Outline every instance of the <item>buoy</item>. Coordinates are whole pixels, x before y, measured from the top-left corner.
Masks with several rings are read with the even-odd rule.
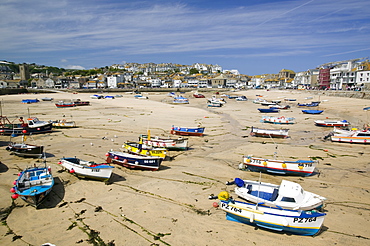
[[[227,201],[230,197],[229,193],[227,191],[223,191],[219,193],[218,198],[220,200]]]
[[[75,173],[75,171],[76,170],[72,169],[71,168],[70,173],[74,174],[72,173]]]
[[[13,181],[13,185],[16,185],[17,181],[15,181],[17,180]]]
[[[119,159],[118,156],[115,156],[114,159],[117,160]]]
[[[287,166],[286,163],[283,163],[282,166],[284,168],[288,167]]]
[[[246,161],[248,163],[252,162],[250,161],[252,160],[248,158]]]
[[[21,176],[22,173],[20,172],[19,174],[18,172],[18,176]]]
[[[328,149],[325,149],[322,151],[327,152],[328,152]]]
[[[14,187],[13,186],[10,190],[11,193],[15,193],[16,191]]]
[[[37,130],[40,130],[40,128],[37,128]]]
[[[262,164],[265,166],[267,166],[267,162],[265,160]]]
[[[60,165],[63,163],[60,161],[57,163]]]
[[[18,194],[14,194],[10,197],[15,200],[16,199],[20,196]]]
[[[213,208],[214,206],[215,208],[219,207],[219,206],[218,202],[214,202],[213,204]]]
[[[298,167],[301,171],[303,168],[303,166],[298,166]]]
[[[105,156],[109,156],[109,153],[106,153]]]
[[[22,130],[22,133],[26,134],[27,132],[27,130]]]
[[[250,213],[250,222],[253,223],[254,221],[254,214],[252,213]]]
[[[128,162],[127,158],[126,160],[125,158],[123,161],[124,164],[127,164]]]

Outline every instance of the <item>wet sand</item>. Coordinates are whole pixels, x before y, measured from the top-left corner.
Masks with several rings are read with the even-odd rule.
[[[66,93],[2,96],[2,114],[11,119],[21,116],[35,116],[42,120],[66,119],[75,121],[78,127],[73,129],[57,129],[51,133],[31,136],[27,139],[28,143],[45,145],[47,166],[51,166],[56,184],[41,208],[36,210],[19,199],[15,200],[15,207],[10,210],[12,203],[10,189],[19,171],[35,163],[42,165],[34,159],[27,159],[11,155],[4,149],[11,137],[0,136],[0,153],[1,157],[0,176],[0,207],[4,224],[0,227],[0,245],[39,245],[48,242],[58,245],[167,245],[214,245],[218,244],[269,245],[285,244],[294,245],[368,245],[370,238],[369,151],[369,145],[341,144],[323,140],[331,128],[316,127],[313,122],[317,119],[345,119],[352,123],[352,127],[362,128],[363,124],[369,123],[368,113],[361,109],[370,105],[369,100],[311,95],[300,91],[252,91],[229,93],[248,96],[247,102],[228,99],[223,108],[207,108],[206,99],[193,98],[189,92],[183,95],[191,99],[189,105],[172,105],[166,93],[144,93],[149,100],[134,99],[132,94],[122,93],[123,97],[114,99],[91,99],[89,94],[76,94]],[[275,152],[280,159],[317,157],[320,161],[317,174],[309,177],[279,176],[262,174],[262,181],[278,184],[284,179],[300,183],[304,189],[328,198],[324,209],[327,214],[321,233],[313,237],[306,237],[274,232],[226,220],[225,212],[212,206],[214,201],[208,200],[208,196],[227,189],[234,198],[233,188],[224,183],[237,177],[257,181],[260,174],[237,169],[244,155],[251,154],[257,157],[271,158]],[[151,135],[169,136],[172,125],[184,127],[194,127],[200,123],[205,127],[205,137],[189,137],[190,150],[184,151],[170,151],[171,161],[164,161],[159,171],[153,172],[127,169],[116,165],[109,185],[98,181],[79,179],[63,170],[57,163],[61,157],[76,157],[97,162],[104,162],[106,152],[112,149],[118,151],[126,140],[136,141],[139,135],[151,130]],[[286,102],[292,108],[280,111],[279,116],[295,117],[297,124],[282,127],[289,128],[291,138],[285,139],[256,138],[249,135],[251,126],[278,129],[283,126],[260,123],[262,114],[256,109],[262,106],[252,103],[258,93],[268,100],[295,98],[297,102]],[[305,115],[295,104],[322,100],[319,108],[325,112],[320,115]],[[56,108],[54,103],[60,100],[78,99],[91,101],[91,105],[72,108]],[[54,97],[54,102],[40,102],[36,104],[21,104],[21,99],[41,97]],[[20,135],[11,141],[21,141]],[[204,93],[208,99],[213,93]],[[5,211],[11,211],[7,217]]]

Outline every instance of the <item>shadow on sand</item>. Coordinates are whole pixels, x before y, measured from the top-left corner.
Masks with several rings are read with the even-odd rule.
[[[51,191],[47,196],[43,202],[38,207],[38,209],[44,209],[53,208],[57,206],[63,199],[65,194],[64,184],[63,183],[60,179],[59,177],[54,177],[54,185]]]

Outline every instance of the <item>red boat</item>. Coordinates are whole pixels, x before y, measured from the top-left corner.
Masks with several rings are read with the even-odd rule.
[[[205,98],[205,96],[203,94],[195,93],[192,95],[196,98]]]
[[[73,102],[68,102],[60,101],[57,103],[55,103],[56,107],[59,108],[72,107],[76,107],[76,104]]]

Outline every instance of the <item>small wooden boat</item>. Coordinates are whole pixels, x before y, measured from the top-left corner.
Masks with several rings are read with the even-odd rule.
[[[246,96],[238,96],[236,99],[236,101],[247,101],[248,100]]]
[[[44,146],[40,145],[35,145],[23,143],[19,143],[11,142],[6,148],[6,150],[18,156],[23,157],[41,158],[43,155]]]
[[[297,210],[310,210],[318,208],[323,206],[323,202],[327,199],[326,198],[310,192],[306,191],[302,188],[300,184],[286,180],[282,180],[280,185],[271,184],[271,183],[260,182],[248,180],[243,180],[239,178],[235,178],[233,182],[227,182],[227,185],[235,184],[235,194],[242,198],[254,203],[262,203],[266,206],[273,206],[279,208]]]
[[[281,109],[288,109],[291,107],[288,105],[277,105],[275,106],[270,106],[270,108]]]
[[[298,103],[299,108],[300,107],[315,107],[319,106],[320,102],[313,102],[306,104],[302,103],[304,104]]]
[[[19,173],[18,178],[15,182],[15,186],[10,191],[15,194],[11,195],[13,199],[20,197],[26,202],[36,207],[40,205],[49,192],[51,191],[54,184],[54,179],[51,173],[51,167],[30,167]]]
[[[308,114],[320,114],[324,111],[322,110],[302,110],[303,113]]]
[[[94,179],[98,180],[107,181],[109,180],[112,174],[113,170],[114,167],[105,163],[97,163],[90,161],[85,161],[75,157],[69,158],[62,157],[58,163],[68,170],[71,174],[74,174],[79,177],[86,178]]]
[[[53,101],[53,98],[47,97],[45,97],[40,99],[43,101]]]
[[[36,103],[40,101],[37,99],[22,99],[22,103],[25,104],[27,104]]]
[[[182,96],[178,96],[173,98],[173,102],[171,103],[176,104],[189,104],[189,99],[186,98]]]
[[[351,124],[348,121],[344,120],[340,121],[330,120],[316,120],[314,122],[316,126],[329,127],[347,127]]]
[[[218,197],[220,198],[219,204],[220,208],[225,211],[227,220],[233,221],[250,225],[257,226],[268,229],[278,231],[305,236],[311,236],[317,234],[321,229],[326,214],[315,211],[291,210],[285,209],[281,209],[237,201],[230,199],[229,195],[225,195],[226,191],[219,193]]]
[[[136,154],[144,155],[149,156],[154,156],[159,157],[165,159],[167,154],[167,149],[165,148],[160,148],[146,145],[139,142],[140,143],[134,142],[127,142],[121,146],[129,152],[129,153]]]
[[[194,93],[193,96],[195,98],[204,98],[206,97],[202,94],[198,93]]]
[[[308,160],[286,161],[260,158],[256,158],[251,156],[243,156],[243,163],[240,164],[239,169],[246,169],[257,172],[263,172],[275,174],[289,175],[306,176],[312,175],[314,171],[318,161]]]
[[[19,119],[19,123],[10,122],[10,120],[5,116],[0,116],[0,135],[12,135],[14,136],[24,134],[24,135],[33,134],[39,134],[52,132],[52,123],[44,121],[40,121],[37,117],[34,117],[28,118],[25,122],[22,116]]]
[[[90,98],[93,99],[102,99],[105,97],[103,95],[93,94],[95,95],[91,95]]]
[[[203,136],[205,128],[206,127],[195,127],[191,128],[181,127],[172,126],[171,133],[172,134],[176,135],[189,136]]]
[[[295,118],[291,117],[287,117],[283,116],[279,117],[267,116],[262,116],[262,118],[261,122],[267,123],[278,124],[294,124],[295,122]]]
[[[90,104],[90,102],[88,101],[81,101],[80,99],[76,99],[72,101],[76,106],[89,106]]]
[[[60,101],[57,103],[55,103],[56,107],[59,108],[63,108],[76,107],[76,104],[73,102],[68,102]]]
[[[258,111],[262,113],[276,113],[280,112],[280,110],[276,108],[258,108]]]
[[[252,126],[250,135],[259,137],[278,138],[288,138],[289,136],[289,129],[265,129],[257,128]]]
[[[150,134],[149,130],[147,135],[140,135],[139,140],[141,139],[145,145],[160,148],[165,148],[168,150],[187,150],[188,148],[188,139],[186,138],[180,137],[176,139],[159,137],[160,136],[151,137]]]
[[[54,128],[73,128],[77,127],[75,121],[68,121],[64,119],[62,120],[49,121],[52,123],[52,124]]]
[[[106,154],[107,158],[107,160],[106,158],[107,163],[112,163],[120,165],[129,168],[134,169],[149,170],[154,171],[158,170],[163,160],[163,158],[155,156],[149,156],[134,154],[123,152],[114,151],[110,151]]]
[[[331,141],[334,142],[350,143],[369,144],[370,142],[370,131],[366,130],[361,131],[359,130],[354,130],[348,131],[344,130],[340,130],[338,134],[338,130],[334,130],[333,133],[330,134]]]

